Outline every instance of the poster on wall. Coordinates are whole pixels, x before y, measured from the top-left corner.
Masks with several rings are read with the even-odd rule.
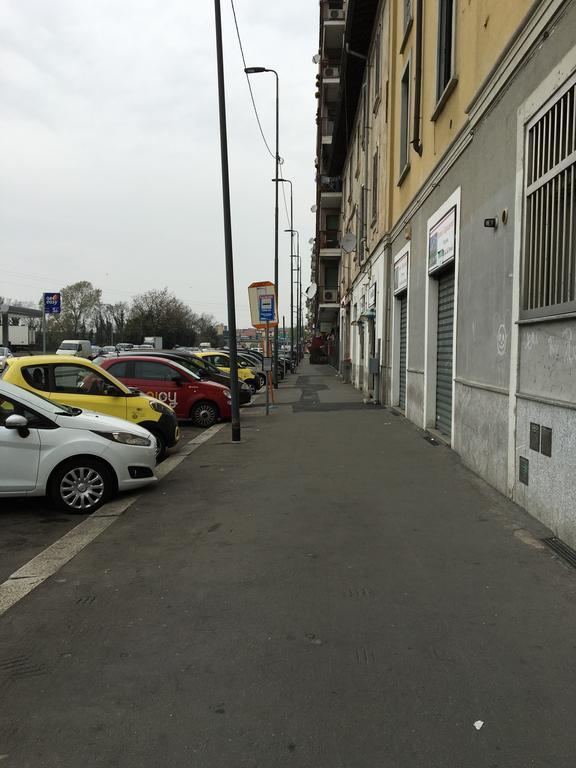
[[[433,271],[453,260],[455,256],[456,214],[456,208],[454,205],[448,212],[439,222],[430,229],[429,241],[428,260],[429,273]]]
[[[368,302],[368,307],[373,309],[376,305],[376,283],[374,283],[369,287]]]
[[[394,294],[399,293],[407,288],[408,280],[408,252],[405,252],[404,254],[398,257],[394,264]]]

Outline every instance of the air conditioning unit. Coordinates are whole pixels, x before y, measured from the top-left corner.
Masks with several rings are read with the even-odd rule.
[[[334,303],[338,301],[337,289],[324,289],[323,294],[323,302],[330,302]]]
[[[323,76],[326,78],[339,78],[339,67],[332,65],[324,67],[323,72]]]
[[[344,9],[330,9],[329,15],[331,20],[344,20],[345,18],[345,13]]]

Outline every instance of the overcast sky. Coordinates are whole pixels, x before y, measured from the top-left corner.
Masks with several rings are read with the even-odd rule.
[[[226,323],[226,305],[213,1],[209,0],[0,0],[0,295],[29,301],[81,279],[102,288],[104,302],[128,301],[135,293],[166,286],[198,312],[207,312]],[[315,130],[315,66],[311,60],[318,47],[318,5],[316,0],[235,0],[247,63],[279,70],[281,97],[280,155],[285,159],[283,174],[294,181],[295,227],[300,229],[304,289],[309,283],[309,239],[313,234]],[[228,0],[222,0],[225,41],[237,314],[239,326],[249,326],[247,285],[254,280],[273,279],[274,215],[274,159],[266,151],[253,115]],[[251,76],[257,103],[269,143],[274,141],[274,77],[270,73]],[[280,312],[289,315],[289,236],[281,231],[288,226],[280,195]]]

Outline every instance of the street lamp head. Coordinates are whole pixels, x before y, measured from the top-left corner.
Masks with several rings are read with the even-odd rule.
[[[248,67],[244,70],[246,74],[255,74],[269,71],[264,67]]]

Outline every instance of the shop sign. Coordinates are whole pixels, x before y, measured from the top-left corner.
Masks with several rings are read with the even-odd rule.
[[[402,255],[398,256],[394,264],[394,294],[398,293],[406,289],[408,284],[408,253],[406,250]]]
[[[430,231],[428,249],[428,267],[430,273],[453,260],[455,256],[456,212],[455,205]]]

